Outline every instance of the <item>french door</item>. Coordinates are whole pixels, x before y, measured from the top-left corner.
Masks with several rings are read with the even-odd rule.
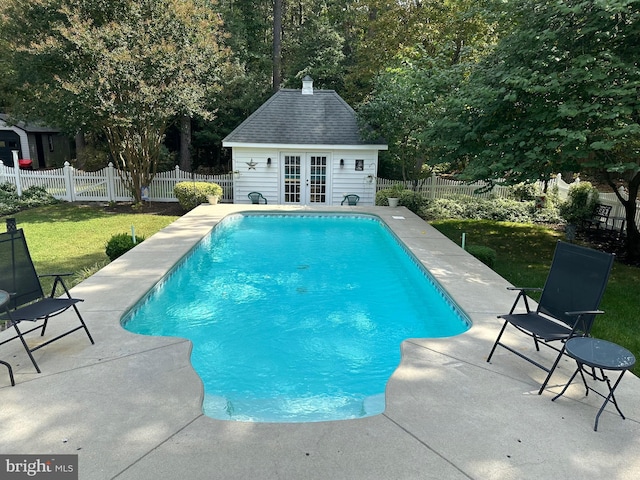
[[[315,205],[327,203],[327,160],[328,156],[325,154],[288,154],[283,156],[283,203],[288,204],[294,204]]]

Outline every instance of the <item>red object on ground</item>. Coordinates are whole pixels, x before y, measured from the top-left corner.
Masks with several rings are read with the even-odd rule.
[[[32,160],[30,159],[20,159],[18,160],[19,168],[22,169],[29,169],[29,170],[33,168],[32,165]]]

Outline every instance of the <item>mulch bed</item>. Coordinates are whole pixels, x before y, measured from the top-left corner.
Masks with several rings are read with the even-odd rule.
[[[582,244],[594,249],[610,253],[614,253],[616,256],[616,260],[624,264],[637,267],[640,267],[640,259],[632,259],[628,258],[625,246],[624,238],[619,239],[614,235],[610,233],[606,233],[600,230],[584,230],[577,233],[577,240]]]
[[[93,208],[97,208],[109,213],[126,214],[136,214],[140,213],[157,215],[172,216],[181,216],[185,214],[185,212],[178,202],[145,202],[143,206],[139,208],[133,208],[133,204],[130,202],[114,202],[110,203],[92,202],[73,202],[78,205],[86,205]]]

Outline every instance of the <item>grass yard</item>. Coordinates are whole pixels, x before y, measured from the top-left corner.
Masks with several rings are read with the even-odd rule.
[[[64,281],[70,286],[78,283],[87,275],[107,264],[109,260],[105,253],[105,245],[112,235],[119,233],[130,233],[133,225],[137,235],[149,237],[174,221],[179,216],[127,213],[111,213],[98,206],[78,205],[64,202],[59,204],[35,208],[10,215],[15,218],[19,229],[23,227],[32,258],[39,274],[71,272],[74,276]],[[47,285],[42,285],[47,293]],[[2,217],[3,224],[6,217]]]
[[[453,241],[460,244],[462,233],[466,233],[466,245],[481,245],[490,247],[498,251],[494,270],[515,286],[522,287],[543,287],[551,263],[556,241],[564,239],[564,233],[539,225],[470,220],[442,220],[430,222],[433,226]],[[609,340],[630,349],[639,360],[640,358],[640,269],[615,262],[601,306],[606,313],[596,319],[592,332],[593,336]],[[640,377],[640,365],[637,364],[633,372]],[[505,314],[512,305],[505,305]]]

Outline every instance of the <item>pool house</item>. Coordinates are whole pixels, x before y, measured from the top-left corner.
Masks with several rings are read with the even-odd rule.
[[[358,205],[374,205],[379,151],[389,148],[382,140],[366,140],[361,134],[354,110],[333,90],[315,90],[311,77],[307,76],[303,79],[302,89],[280,89],[223,140],[223,147],[232,148],[232,168],[234,176],[233,203],[251,203],[248,193],[259,192],[269,204],[311,205],[320,206],[340,205],[346,195],[354,194],[359,197]]]

